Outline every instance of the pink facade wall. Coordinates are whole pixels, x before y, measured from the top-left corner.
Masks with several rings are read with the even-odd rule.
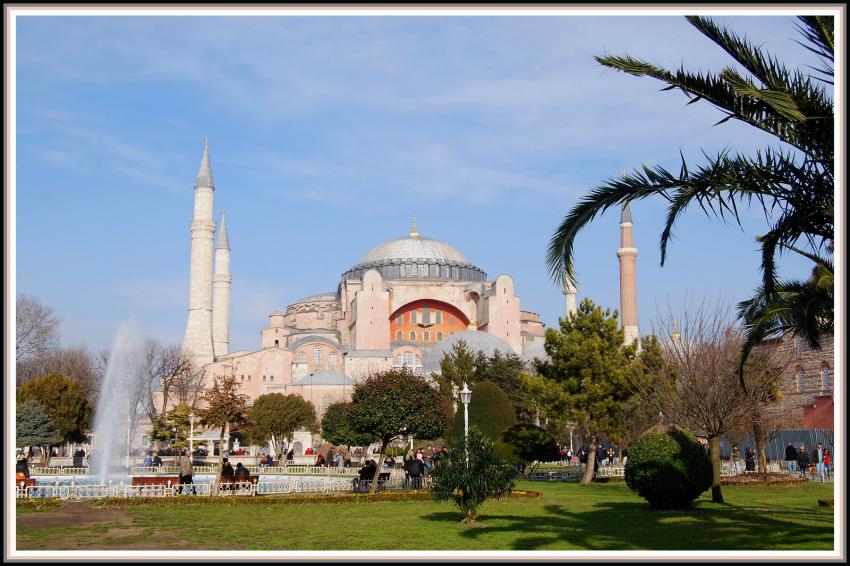
[[[486,320],[478,320],[480,325],[485,324],[488,332],[500,338],[510,345],[517,355],[522,352],[522,341],[520,319],[520,303],[519,298],[515,296],[512,277],[505,275],[500,275],[493,283],[492,293],[481,302],[486,302],[486,308],[482,314],[486,315]]]
[[[355,303],[356,307],[355,319],[353,331],[354,335],[354,345],[359,350],[384,350],[389,348],[390,339],[389,304],[389,293],[384,290],[382,277],[377,270],[369,270],[363,276],[362,289],[356,293]]]

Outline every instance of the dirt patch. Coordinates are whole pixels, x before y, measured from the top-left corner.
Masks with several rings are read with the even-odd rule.
[[[133,520],[126,511],[118,509],[96,509],[91,506],[90,502],[69,500],[65,502],[57,509],[42,512],[21,514],[17,516],[17,529],[46,528],[70,528],[102,523],[111,523],[130,524]]]

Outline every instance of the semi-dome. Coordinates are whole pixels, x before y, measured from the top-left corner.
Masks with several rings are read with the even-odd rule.
[[[453,351],[454,345],[461,341],[465,342],[467,350],[474,353],[482,350],[486,356],[492,356],[497,350],[503,354],[515,354],[510,345],[500,338],[490,333],[476,330],[469,330],[462,332],[456,333],[435,344],[424,353],[423,370],[426,375],[441,372],[440,363],[444,354],[449,354]]]

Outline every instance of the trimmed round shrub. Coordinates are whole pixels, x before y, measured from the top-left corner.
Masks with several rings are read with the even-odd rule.
[[[486,380],[477,383],[471,387],[471,397],[468,409],[469,426],[476,426],[482,433],[495,442],[499,440],[502,431],[513,425],[517,422],[513,406],[505,392],[494,382]],[[454,436],[464,436],[464,406],[459,401],[453,424],[452,431]]]
[[[689,507],[694,500],[711,486],[712,478],[712,468],[710,458],[703,447],[689,431],[675,427],[656,427],[646,432],[629,447],[627,462],[625,468],[625,480],[629,488],[647,500],[652,507],[659,509],[684,509]]]

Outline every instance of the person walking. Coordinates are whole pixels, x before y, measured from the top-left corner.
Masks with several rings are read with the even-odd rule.
[[[795,474],[797,465],[797,452],[792,443],[789,443],[785,450],[785,460],[790,474]]]
[[[179,474],[180,493],[184,495],[184,485],[192,485],[192,495],[196,494],[193,482],[193,465],[187,449],[183,449],[177,459]],[[185,488],[187,494],[189,488]]]
[[[807,453],[803,444],[801,444],[799,449],[797,452],[797,463],[801,476],[805,477],[806,474],[810,465],[810,458],[808,453]]]

